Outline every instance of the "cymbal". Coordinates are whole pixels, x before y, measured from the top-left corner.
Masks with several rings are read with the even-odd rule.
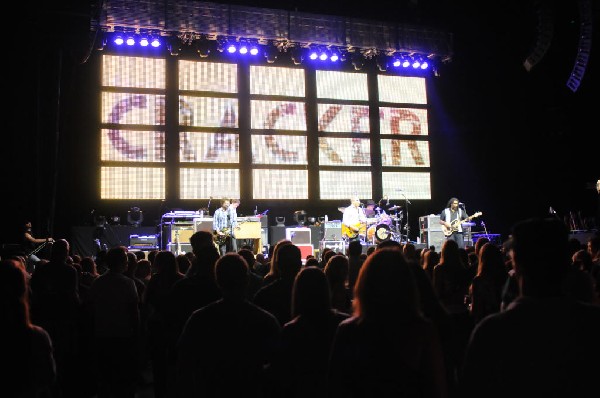
[[[402,206],[400,206],[396,205],[391,207],[387,210],[389,211],[393,211],[398,210],[402,208]]]
[[[344,212],[345,211],[345,207],[338,207],[338,209],[340,212]]]

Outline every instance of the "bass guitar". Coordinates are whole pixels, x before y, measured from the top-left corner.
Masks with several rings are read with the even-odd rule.
[[[346,226],[348,225],[342,224],[342,235],[350,239],[353,239],[360,235],[366,235],[366,223],[360,223],[360,222],[353,225],[352,226],[353,228]]]
[[[478,217],[482,215],[482,212],[477,212],[463,220],[461,220],[457,219],[451,222],[451,227],[449,228],[447,227],[443,224],[441,224],[443,233],[445,237],[449,237],[452,233],[457,232],[460,225],[471,220],[472,219]]]

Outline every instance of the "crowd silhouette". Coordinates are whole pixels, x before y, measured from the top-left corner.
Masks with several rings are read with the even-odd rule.
[[[65,239],[55,240],[48,260],[40,260],[30,267],[26,256],[12,255],[0,260],[2,358],[5,364],[0,385],[2,396],[51,398],[156,397],[412,397],[599,396],[595,377],[600,373],[600,288],[600,237],[594,236],[585,244],[570,242],[565,224],[555,219],[528,219],[515,225],[509,239],[501,245],[483,239],[461,250],[453,240],[445,241],[440,251],[387,240],[365,255],[359,243],[351,242],[346,253],[327,250],[318,258],[301,259],[301,250],[289,240],[278,241],[267,259],[254,255],[250,247],[220,255],[209,232],[200,231],[191,236],[192,253],[178,256],[169,251],[133,252],[122,246],[107,248],[95,256],[80,258]]]

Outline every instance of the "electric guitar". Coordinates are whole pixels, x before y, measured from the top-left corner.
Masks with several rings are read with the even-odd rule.
[[[224,233],[222,234],[224,235],[219,235],[216,231],[214,234],[214,239],[215,243],[219,246],[221,246],[225,244],[227,240],[231,236],[231,232],[229,228],[225,227],[226,228],[222,228],[220,232]]]
[[[474,218],[478,217],[482,215],[482,212],[477,212],[463,220],[461,220],[457,219],[451,222],[451,227],[449,228],[447,227],[443,224],[441,224],[443,233],[445,237],[448,237],[452,235],[452,233],[457,232],[460,225]]]
[[[345,236],[350,239],[356,238],[359,235],[365,235],[366,233],[366,223],[362,223],[360,222],[353,225],[351,226],[357,229],[357,231],[351,228],[344,224],[342,224],[342,235]]]

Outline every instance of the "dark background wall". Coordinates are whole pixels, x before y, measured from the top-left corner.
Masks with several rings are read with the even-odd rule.
[[[439,76],[429,81],[430,124],[432,171],[432,201],[413,201],[408,210],[412,240],[418,235],[418,216],[440,212],[451,196],[458,196],[470,212],[481,211],[489,232],[507,235],[513,222],[529,216],[547,214],[550,206],[561,216],[574,212],[585,216],[597,216],[599,199],[593,185],[600,176],[598,154],[597,111],[592,102],[592,88],[598,86],[594,73],[597,56],[592,52],[581,86],[573,93],[566,85],[577,52],[579,29],[577,2],[557,0],[553,2],[555,28],[550,47],[538,64],[529,73],[521,64],[534,47],[538,34],[536,10],[532,1],[512,1],[489,5],[494,11],[482,11],[478,2],[409,1],[351,7],[344,1],[292,2],[256,1],[253,6],[432,25],[447,29],[454,34],[454,55],[452,61],[439,67]],[[5,103],[2,156],[2,207],[5,217],[0,241],[10,242],[24,219],[33,220],[35,234],[68,237],[71,226],[91,224],[93,211],[125,218],[127,209],[135,204],[145,210],[145,225],[155,225],[166,210],[184,207],[187,211],[206,206],[206,202],[115,201],[105,202],[98,200],[98,120],[97,95],[99,54],[91,45],[89,4],[71,0],[15,13],[6,30],[18,36],[6,46]],[[291,225],[293,211],[303,209],[313,216],[329,215],[329,219],[342,218],[337,208],[348,203],[262,203],[242,203],[240,213],[250,214],[257,204],[260,212],[270,208],[271,220],[283,215]]]

